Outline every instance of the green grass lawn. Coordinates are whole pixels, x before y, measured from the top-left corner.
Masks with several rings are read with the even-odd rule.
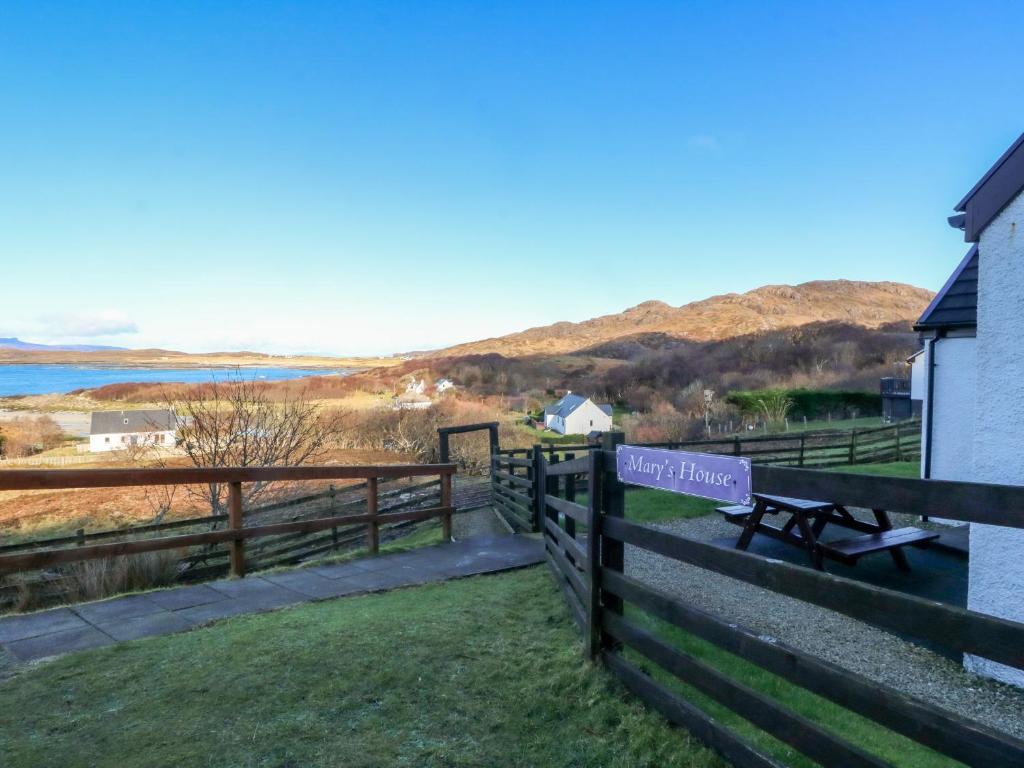
[[[834,471],[849,473],[886,476],[891,477],[920,478],[920,464],[918,460],[910,461],[870,464],[850,465],[834,468]]]
[[[37,766],[379,766],[718,766],[719,760],[626,694],[606,673],[582,659],[580,642],[547,569],[541,568],[301,606],[228,620],[200,630],[73,654],[0,682],[0,740],[5,768]]]
[[[520,431],[531,439],[538,443],[561,445],[578,445],[587,443],[585,435],[560,435],[554,432],[536,428],[521,423],[516,426]]]
[[[828,431],[832,430],[847,431],[854,429],[867,429],[886,426],[879,416],[870,416],[850,419],[816,420],[810,420],[805,424],[802,420],[790,419],[788,432],[817,431]],[[764,434],[764,429],[750,432],[750,436]],[[787,431],[783,430],[770,430],[768,434]]]
[[[895,733],[824,698],[803,689],[699,638],[647,615],[641,609],[627,608],[627,616],[636,623],[647,628],[675,647],[695,657],[753,689],[769,696],[789,709],[825,727],[849,742],[900,768],[952,768],[962,764]],[[777,759],[781,764],[798,768],[813,768],[817,764],[704,694],[681,682],[634,651],[628,650],[625,656],[665,685],[718,720],[761,751]]]

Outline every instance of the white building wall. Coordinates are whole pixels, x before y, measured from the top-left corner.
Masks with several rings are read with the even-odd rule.
[[[974,474],[976,481],[1024,485],[1024,285],[1024,194],[1018,196],[982,233],[979,242],[979,288],[976,375],[977,401],[973,451]],[[1024,623],[1024,530],[973,524],[971,528],[968,608]],[[969,655],[965,661],[969,669],[1024,687],[1024,671]]]
[[[593,430],[598,430],[603,432],[611,430],[612,418],[589,400],[566,417],[564,434],[586,434]]]
[[[175,431],[167,431],[144,433],[118,433],[90,435],[89,442],[89,452],[103,452],[126,449],[132,445],[131,440],[134,436],[137,445],[144,445],[167,447],[175,447]],[[162,440],[158,441],[156,436],[162,436]]]
[[[926,398],[927,384],[925,360],[926,354],[922,353],[914,357],[911,367],[910,386],[912,400],[918,400],[923,402]]]
[[[927,370],[934,370],[934,420],[932,431],[931,477],[935,479],[973,481],[973,441],[964,437],[973,435],[975,428],[975,378],[972,374],[976,365],[976,339],[972,337],[939,338],[934,347],[935,367],[930,369],[930,345],[926,344],[925,353],[918,357],[927,376]],[[928,430],[927,421],[932,417],[928,405],[926,381],[921,387],[922,411],[923,420],[921,473],[924,477]]]

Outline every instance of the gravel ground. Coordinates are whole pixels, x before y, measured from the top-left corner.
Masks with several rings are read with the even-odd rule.
[[[834,612],[642,550],[626,546],[626,573],[666,592],[675,593],[693,605],[907,693],[908,694],[1024,739],[1024,690],[991,681],[968,672],[956,662],[859,621]],[[716,516],[676,521],[655,526],[665,531],[704,540],[737,535],[737,528]],[[893,515],[894,527],[910,523]]]

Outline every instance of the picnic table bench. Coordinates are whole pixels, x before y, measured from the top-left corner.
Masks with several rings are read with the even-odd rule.
[[[742,526],[743,530],[735,545],[737,549],[746,550],[756,533],[805,549],[815,569],[824,570],[823,559],[827,557],[854,566],[861,556],[877,552],[888,551],[897,567],[907,572],[911,568],[901,547],[908,546],[926,546],[940,534],[912,527],[893,529],[886,511],[877,509],[872,511],[875,518],[874,523],[857,519],[841,505],[830,502],[760,494],[754,494],[755,503],[751,506],[743,505],[730,505],[717,508],[727,521]],[[830,524],[857,531],[860,535],[838,541],[819,542],[821,532]],[[764,522],[764,516],[769,515],[788,514],[789,518],[781,526]]]

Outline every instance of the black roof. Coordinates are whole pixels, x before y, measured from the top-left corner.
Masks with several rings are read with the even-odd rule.
[[[949,217],[950,226],[964,230],[966,242],[977,242],[981,232],[1024,188],[1024,134],[1022,134],[985,174],[954,208],[960,215]]]
[[[934,298],[913,328],[917,331],[928,330],[977,327],[977,294],[979,262],[977,245],[973,245],[940,291]]]
[[[174,412],[168,409],[140,409],[142,410],[103,411],[91,412],[90,435],[106,434],[143,433],[159,431],[171,431],[176,429]]]

